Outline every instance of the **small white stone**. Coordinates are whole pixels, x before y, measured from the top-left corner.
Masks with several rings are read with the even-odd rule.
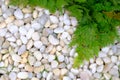
[[[23,44],[27,44],[27,40],[28,41],[26,37],[25,36],[21,36],[20,38]]]
[[[53,68],[57,68],[58,64],[58,62],[54,60],[54,61],[51,62],[51,67]]]
[[[98,79],[101,78],[101,74],[99,73],[94,73],[94,75],[93,76]]]
[[[11,17],[8,17],[5,21],[7,24],[12,23],[14,19],[14,16],[9,16]]]
[[[104,67],[105,66],[101,65],[97,67],[97,72],[102,72]]]
[[[66,26],[65,24],[64,29],[65,30],[71,29],[70,28],[70,26]]]
[[[108,80],[111,78],[111,75],[107,73],[104,73],[104,77]]]
[[[96,61],[96,62],[98,65],[102,65],[103,63],[102,59],[101,58],[97,58]]]
[[[59,40],[54,37],[53,35],[49,35],[48,39],[50,43],[54,45],[58,45],[59,44]]]
[[[55,16],[50,16],[50,21],[53,23],[58,23],[59,22],[57,17]]]
[[[71,24],[69,19],[65,19],[64,22],[65,25],[69,26]]]
[[[38,30],[43,27],[42,26],[40,23],[39,23],[32,23],[31,27],[35,29],[33,30]]]
[[[72,17],[71,20],[72,27],[73,26],[77,26],[77,22],[78,23],[76,19],[77,18]]]
[[[108,56],[107,55],[107,54],[101,51],[100,53],[99,51],[99,56],[100,58]]]
[[[38,48],[39,50],[42,46],[44,44],[40,41],[34,41],[34,47]]]
[[[17,75],[18,78],[23,79],[27,79],[28,77],[28,72],[19,72]]]
[[[63,62],[64,60],[64,56],[62,55],[58,55],[58,60],[59,62]]]
[[[50,25],[50,21],[49,20],[45,23],[45,27],[49,27]]]
[[[92,73],[95,73],[96,72],[96,68],[97,64],[94,63],[90,65],[89,68],[90,68]]]
[[[11,57],[12,55],[12,60],[16,62],[20,62],[21,61],[21,57],[20,56],[16,54],[12,54]]]
[[[119,74],[118,69],[114,68],[112,68],[109,72],[110,74],[114,76],[119,77]]]
[[[117,61],[117,57],[115,56],[111,56],[111,61],[114,63],[118,62]]]
[[[86,71],[82,71],[80,74],[80,76],[81,80],[90,80],[90,76]]]
[[[49,26],[51,29],[54,29],[58,27],[58,25],[57,24],[53,24]]]
[[[19,9],[18,9],[14,12],[14,16],[17,18],[15,19],[23,19],[23,14],[21,10]]]
[[[102,51],[105,53],[108,53],[109,49],[109,47],[105,47],[103,49],[102,47]]]
[[[60,27],[59,27],[55,29],[54,28],[54,33],[63,33],[64,31],[64,29]]]
[[[9,24],[8,29],[11,33],[17,33],[18,31],[18,27],[14,25],[10,25]]]
[[[27,44],[27,49],[30,49],[33,45],[33,40],[29,40]]]
[[[34,33],[34,29],[32,28],[30,29],[29,30],[26,35],[27,39],[30,39],[31,38],[33,33]]]
[[[12,36],[12,37],[7,38],[7,40],[11,42],[15,42],[16,40],[16,38]]]
[[[22,20],[15,20],[14,23],[16,26],[23,26],[24,25],[24,21]]]
[[[28,61],[30,65],[34,65],[35,61],[36,61],[34,57],[32,56],[28,56]]]
[[[38,16],[38,12],[39,11],[35,10],[33,12],[33,18],[37,18]]]
[[[1,29],[0,30],[0,36],[2,37],[6,35],[7,31],[7,29],[3,28]]]
[[[19,55],[23,54],[26,50],[26,45],[22,45],[18,50],[18,55]]]
[[[30,80],[39,80],[39,79],[34,77]]]
[[[55,59],[55,55],[48,55],[48,61],[51,62]]]
[[[47,77],[46,80],[51,80],[53,76],[53,73],[51,72],[49,72]]]
[[[32,35],[32,39],[35,41],[40,39],[40,34],[38,32],[34,32]]]
[[[16,42],[18,46],[22,45],[22,41],[19,39],[17,40],[16,41]]]
[[[10,80],[16,80],[17,76],[15,72],[10,72],[9,75]]]
[[[36,51],[35,50],[34,55],[39,62],[42,58],[42,55],[40,51]]]
[[[38,67],[41,66],[41,62],[37,61],[36,61],[34,65],[34,67]]]
[[[72,79],[66,76],[65,77],[64,75],[63,80],[70,80]]]
[[[66,39],[68,36],[69,35],[68,32],[63,32],[60,38],[62,39]]]
[[[79,70],[73,68],[72,67],[71,72],[75,75],[79,74]]]
[[[104,57],[103,60],[105,63],[110,63],[111,61],[112,60],[108,57]]]
[[[19,29],[20,35],[26,35],[27,33],[27,29],[26,31],[25,27],[20,27]]]
[[[43,71],[43,75],[42,73],[43,78],[46,78],[48,74],[46,71]]]
[[[4,21],[0,23],[0,29],[3,28],[7,27],[6,26],[6,23]]]
[[[60,74],[60,69],[54,69],[53,72],[55,76],[59,76]]]

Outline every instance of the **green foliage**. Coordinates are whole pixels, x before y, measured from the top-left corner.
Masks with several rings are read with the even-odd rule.
[[[49,9],[52,13],[58,10],[62,12],[62,9],[68,10],[72,16],[76,17],[78,21],[78,25],[76,30],[74,33],[72,40],[70,44],[70,46],[76,46],[76,51],[78,54],[74,61],[74,67],[78,67],[79,65],[83,63],[84,60],[90,60],[88,59],[95,57],[93,56],[97,56],[100,49],[101,48],[114,43],[115,40],[120,40],[117,31],[116,26],[120,25],[120,21],[119,23],[120,17],[120,0],[10,0],[11,4],[16,5],[21,5],[21,4],[25,6],[29,5],[30,6],[35,7],[33,6],[38,6],[43,7]]]

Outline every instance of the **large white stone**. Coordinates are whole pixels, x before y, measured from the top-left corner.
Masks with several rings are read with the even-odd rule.
[[[53,23],[58,23],[59,22],[57,17],[55,16],[50,16],[50,21]]]
[[[30,39],[31,38],[33,33],[34,33],[34,29],[32,28],[30,29],[29,29],[26,35],[27,39]]]
[[[34,41],[34,47],[38,48],[39,50],[42,46],[44,44],[40,41]]]
[[[40,51],[35,51],[34,54],[35,58],[39,61],[42,59],[42,55]]]
[[[27,79],[28,77],[28,72],[19,72],[17,75],[18,78],[23,79]]]
[[[48,39],[51,44],[54,45],[58,45],[59,44],[59,40],[52,35],[49,35]]]
[[[14,16],[17,18],[15,19],[23,19],[23,14],[21,10],[19,9],[18,9],[14,12]]]

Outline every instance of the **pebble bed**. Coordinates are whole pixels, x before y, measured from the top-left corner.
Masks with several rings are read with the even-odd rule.
[[[73,33],[75,30],[77,24],[77,20],[73,17],[69,16],[66,12],[62,15],[58,14],[60,13],[51,14],[48,10],[37,7],[35,9],[31,10],[29,7],[25,8],[20,8],[13,6],[8,6],[9,0],[0,0],[0,80],[120,80],[120,44],[115,45],[111,45],[107,47],[101,49],[100,53],[99,51],[99,56],[93,59],[90,59],[90,61],[86,62],[78,68],[74,68],[72,67],[74,58],[76,55],[75,51],[75,47],[71,48],[69,48],[68,44],[70,43]]]

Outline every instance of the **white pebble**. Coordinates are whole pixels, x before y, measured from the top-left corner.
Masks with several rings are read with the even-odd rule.
[[[7,29],[3,28],[1,29],[0,30],[0,36],[2,36],[2,37],[6,35],[7,31]]]
[[[58,33],[56,34],[60,33],[63,33],[64,31],[64,29],[60,27],[59,27],[55,29],[54,28],[54,33]]]
[[[27,79],[28,77],[28,72],[19,72],[17,75],[18,78],[23,79]]]
[[[26,37],[25,36],[21,36],[20,38],[23,44],[27,44],[27,40],[28,41]]]
[[[36,51],[35,50],[34,55],[39,62],[42,58],[42,55],[40,51]]]
[[[57,17],[55,16],[50,16],[50,21],[53,23],[58,23],[59,22]]]
[[[33,45],[33,40],[29,40],[27,44],[27,49],[30,49]]]
[[[18,27],[14,25],[10,25],[9,24],[8,29],[11,33],[17,33],[18,31]]]
[[[30,39],[31,38],[33,33],[34,33],[34,29],[32,28],[30,29],[29,29],[26,35],[27,39]]]
[[[117,57],[115,56],[111,56],[111,61],[114,63],[118,62],[117,61]]]
[[[47,76],[46,80],[51,80],[53,76],[53,73],[51,72],[49,72]]]
[[[105,66],[101,65],[97,67],[97,72],[102,72],[104,68],[104,67]]]
[[[35,41],[40,39],[40,34],[38,32],[34,32],[32,35],[32,39]]]
[[[58,45],[59,44],[59,40],[54,37],[53,35],[49,35],[48,39],[50,43],[54,45]]]
[[[23,54],[26,50],[26,45],[22,45],[18,50],[18,55],[19,55]]]
[[[53,68],[57,68],[58,64],[58,62],[54,60],[54,61],[51,62],[51,67]]]
[[[38,30],[43,27],[42,26],[40,23],[39,23],[32,23],[31,27],[35,29],[33,30]]]
[[[16,62],[20,62],[21,61],[21,57],[20,56],[16,54],[12,54],[11,57],[12,55],[12,60]]]
[[[64,75],[63,80],[70,80],[72,79],[66,76],[65,77]]]
[[[23,19],[23,14],[21,10],[19,9],[18,9],[14,12],[14,16],[17,18],[15,19]]]
[[[44,44],[40,41],[34,41],[34,47],[38,48],[39,50],[42,46]]]
[[[15,42],[16,40],[16,38],[12,36],[12,37],[7,38],[7,40],[11,42]]]
[[[48,61],[51,62],[55,59],[55,55],[48,55]]]
[[[27,33],[27,29],[26,31],[25,27],[20,27],[19,29],[20,35],[26,35]]]
[[[10,80],[16,80],[17,76],[15,72],[10,72],[9,75]]]
[[[62,55],[58,55],[58,60],[59,62],[63,62],[64,60],[64,56]]]
[[[102,59],[101,58],[97,58],[96,61],[96,62],[98,65],[102,65],[103,63]]]
[[[35,61],[36,61],[34,57],[32,56],[28,56],[28,61],[30,65],[34,65]]]

